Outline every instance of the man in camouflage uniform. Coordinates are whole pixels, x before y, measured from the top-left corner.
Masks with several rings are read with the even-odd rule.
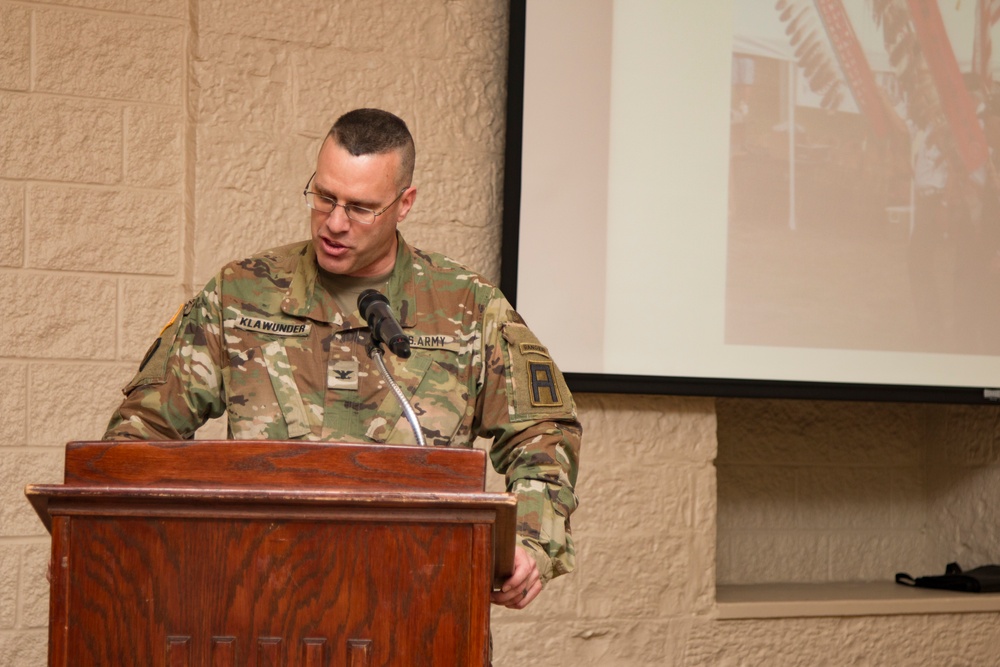
[[[356,307],[358,293],[371,287],[385,293],[410,341],[412,355],[406,360],[387,354],[385,364],[414,407],[428,445],[470,447],[477,436],[492,438],[491,460],[518,498],[518,537],[513,574],[493,596],[493,603],[521,609],[533,600],[549,579],[574,569],[574,553],[569,517],[577,505],[575,490],[581,432],[572,397],[552,359],[496,287],[477,274],[440,255],[422,252],[406,244],[396,230],[415,202],[413,141],[404,121],[382,110],[360,109],[341,116],[324,141],[305,194],[311,213],[312,240],[275,249],[226,265],[165,327],[144,359],[105,435],[106,439],[185,439],[209,419],[226,414],[231,439],[296,439],[358,443],[413,444],[416,440],[400,405],[365,350],[371,334]]]

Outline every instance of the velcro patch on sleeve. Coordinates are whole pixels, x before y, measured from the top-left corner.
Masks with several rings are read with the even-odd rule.
[[[190,310],[193,301],[189,301],[180,308],[163,328],[146,353],[134,378],[122,390],[124,394],[128,394],[137,387],[155,384],[162,384],[165,380],[166,367],[170,351],[177,336],[183,318]]]
[[[562,375],[551,358],[548,351],[525,325],[514,322],[508,322],[503,325],[502,336],[507,343],[505,360],[512,390],[509,400],[512,410],[512,421],[552,418],[566,415],[572,412],[572,402],[568,388]]]

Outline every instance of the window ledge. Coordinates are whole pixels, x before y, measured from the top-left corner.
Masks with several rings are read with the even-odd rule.
[[[890,582],[851,582],[794,584],[721,585],[717,587],[716,600],[720,619],[784,618],[830,616],[853,616],[955,613],[1000,612],[1000,593],[966,593],[909,587]]]

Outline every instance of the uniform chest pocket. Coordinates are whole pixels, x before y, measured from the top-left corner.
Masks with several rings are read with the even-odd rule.
[[[246,349],[230,359],[229,376],[226,389],[229,426],[232,436],[237,439],[287,439],[308,436],[312,431],[305,406],[295,380],[294,368],[290,362],[284,346],[280,341],[273,341],[262,346]]]
[[[428,445],[443,446],[448,445],[466,414],[469,400],[468,392],[459,381],[453,368],[448,368],[428,355],[415,354],[405,364],[399,363],[389,370],[398,385],[413,407]],[[416,438],[397,398],[390,390],[381,402],[377,411],[370,423],[366,435],[376,441],[388,444],[416,444]]]

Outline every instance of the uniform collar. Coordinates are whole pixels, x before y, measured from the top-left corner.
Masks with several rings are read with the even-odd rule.
[[[414,270],[414,259],[412,249],[397,231],[397,255],[395,265],[387,287],[387,297],[393,310],[398,316],[400,324],[403,328],[409,328],[415,326],[417,307],[417,303]]]
[[[282,302],[282,311],[290,316],[306,318],[321,322],[331,323],[344,329],[360,328],[366,325],[353,313],[345,315],[322,286],[319,277],[319,270],[313,245],[310,241],[305,243],[301,258],[294,269],[289,287]],[[395,264],[387,286],[387,297],[393,309],[398,314],[401,327],[411,327],[415,324],[416,302],[412,250],[397,231],[397,254]]]

